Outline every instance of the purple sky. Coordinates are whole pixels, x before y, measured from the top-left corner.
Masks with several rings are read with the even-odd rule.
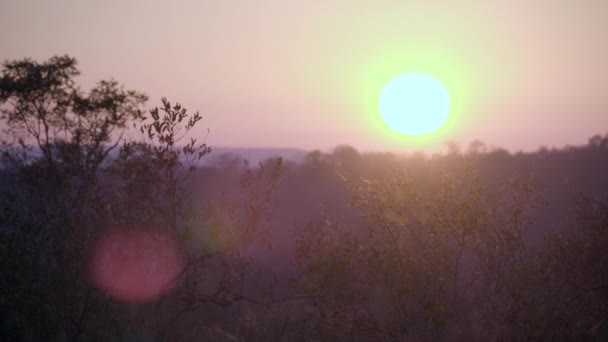
[[[159,105],[162,95],[204,115],[199,134],[211,130],[207,142],[214,146],[329,148],[345,143],[362,150],[384,150],[435,149],[448,139],[466,144],[475,139],[514,151],[585,143],[591,135],[608,132],[608,1],[543,0],[531,1],[357,1],[353,0],[299,1],[131,1],[5,0],[0,3],[0,60],[28,57],[42,60],[56,54],[69,54],[79,59],[81,72],[80,82],[86,89],[99,79],[113,77],[127,86],[150,94],[149,106]],[[374,124],[379,115],[373,106],[364,105],[378,95],[376,83],[405,71],[412,56],[429,62],[431,75],[438,65],[448,75],[462,106],[454,120],[454,126],[420,143],[391,136]]]

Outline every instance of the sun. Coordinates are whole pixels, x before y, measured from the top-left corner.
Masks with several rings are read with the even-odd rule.
[[[389,81],[382,90],[379,101],[379,109],[383,119],[390,128],[398,132],[405,134],[418,135],[432,132],[438,129],[447,119],[450,106],[450,99],[446,88],[437,80],[426,74],[412,72],[403,74]]]

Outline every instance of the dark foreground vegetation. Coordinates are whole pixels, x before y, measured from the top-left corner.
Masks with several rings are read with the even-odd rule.
[[[343,145],[330,153],[310,152],[301,163],[287,163],[277,156],[254,166],[234,156],[220,156],[214,166],[197,167],[212,149],[189,134],[202,117],[164,99],[160,107],[144,111],[146,95],[125,89],[114,81],[102,81],[86,94],[73,83],[78,73],[75,60],[65,55],[40,63],[28,59],[5,62],[0,78],[0,108],[2,112],[2,162],[0,196],[0,339],[7,341],[207,341],[301,341],[574,340],[600,340],[608,338],[608,201],[608,136],[593,137],[586,146],[513,155],[475,143],[466,151],[434,156],[362,153]],[[116,249],[95,260],[107,235],[147,239],[129,245],[139,253]],[[118,273],[100,272],[119,253]]]

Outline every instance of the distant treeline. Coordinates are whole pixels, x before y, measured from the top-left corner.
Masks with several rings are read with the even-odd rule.
[[[296,163],[275,155],[255,164],[229,153],[214,157],[212,149],[189,133],[203,118],[166,99],[150,110],[143,110],[147,95],[126,89],[115,81],[102,81],[86,93],[75,85],[76,59],[59,55],[41,63],[28,59],[4,62],[0,79],[0,107],[2,111],[2,168],[0,182],[0,334],[3,340],[165,340],[172,341],[229,340],[265,341],[354,340],[377,341],[430,340],[605,340],[608,336],[608,136],[594,136],[586,146],[512,154],[500,149],[488,150],[478,141],[463,153],[454,146],[443,155],[364,153],[342,145],[327,153],[313,150]],[[200,162],[215,157],[213,167]],[[127,129],[140,133],[127,136]]]

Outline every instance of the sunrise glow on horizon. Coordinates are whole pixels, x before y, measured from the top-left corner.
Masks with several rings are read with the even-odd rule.
[[[608,42],[602,37],[608,29],[608,2],[595,2],[582,5],[541,0],[532,3],[465,1],[466,5],[447,7],[444,1],[404,2],[352,2],[344,0],[293,2],[271,1],[255,5],[245,2],[199,2],[179,1],[170,5],[154,0],[143,2],[94,1],[90,2],[24,0],[4,3],[0,12],[0,37],[4,42],[0,60],[28,58],[41,61],[57,54],[68,54],[78,59],[83,90],[90,89],[96,80],[114,78],[128,88],[143,91],[149,95],[148,107],[156,106],[164,96],[204,116],[197,135],[208,136],[209,145],[228,147],[286,147],[329,150],[340,144],[348,144],[360,150],[440,151],[448,140],[465,146],[475,139],[513,151],[581,144],[608,125],[607,83],[597,73],[608,58]],[[389,81],[406,73],[426,74],[441,83],[449,95],[449,113],[441,126],[422,134],[408,134],[409,128],[391,129],[379,109],[380,94]],[[131,25],[143,17],[147,23],[162,22],[167,25]],[[418,120],[414,125],[428,125]]]
[[[608,76],[608,0],[456,0],[221,0],[0,0],[0,290],[0,341],[381,341],[608,341]]]

